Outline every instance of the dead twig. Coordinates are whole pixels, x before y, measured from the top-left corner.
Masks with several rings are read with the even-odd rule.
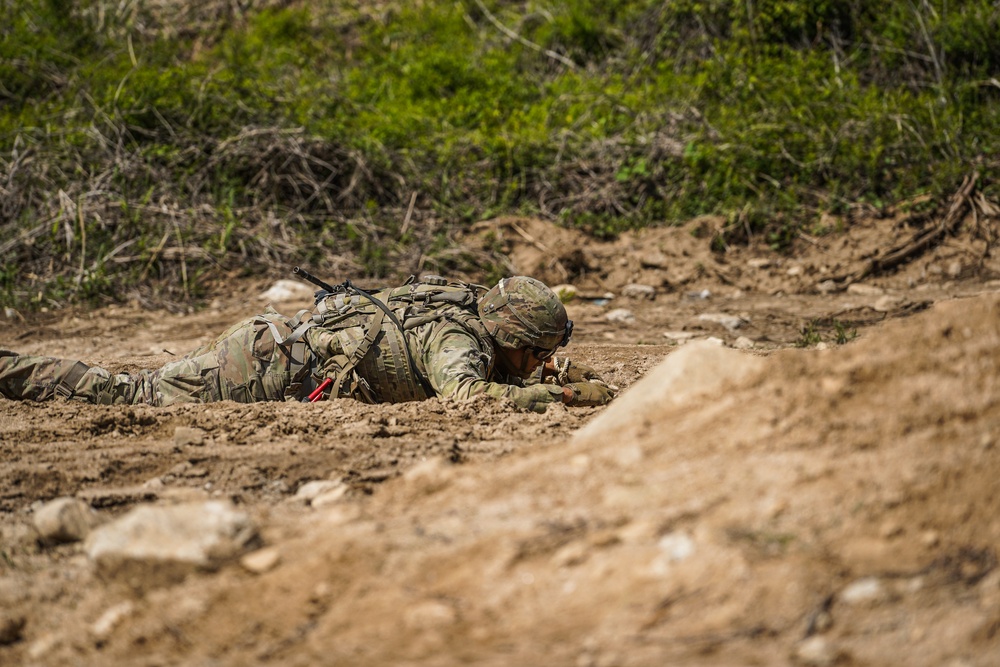
[[[972,195],[979,178],[979,173],[975,172],[965,177],[958,191],[952,197],[948,211],[937,226],[920,230],[905,242],[889,249],[886,253],[871,259],[862,267],[855,272],[838,276],[831,279],[838,289],[846,289],[848,285],[862,280],[868,277],[889,271],[921,254],[939,243],[948,235],[953,233],[964,217],[968,207],[972,205]]]
[[[571,69],[576,69],[576,65],[568,58],[528,40],[505,26],[490,12],[480,0],[475,0],[476,4],[492,24],[500,31],[509,38],[529,48],[561,63]]]

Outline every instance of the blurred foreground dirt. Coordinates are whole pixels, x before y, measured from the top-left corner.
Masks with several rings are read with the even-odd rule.
[[[713,254],[697,228],[651,231],[602,244],[530,219],[485,222],[480,231],[505,244],[513,269],[577,287],[580,296],[567,306],[578,327],[569,354],[596,367],[625,392],[607,409],[554,408],[539,416],[490,400],[374,406],[353,403],[120,407],[0,402],[0,664],[243,665],[248,664],[483,665],[920,665],[983,666],[1000,664],[1000,496],[1000,296],[993,250],[972,237],[956,237],[897,271],[847,288],[822,285],[895,233],[887,222],[821,244],[810,238],[793,260],[754,246]],[[124,582],[95,570],[79,543],[45,547],[37,541],[31,518],[43,501],[76,495],[109,520],[135,507],[217,499],[234,502],[260,529],[252,548],[267,553],[266,567],[231,561],[173,584]],[[263,308],[260,284],[184,316],[124,306],[11,318],[0,333],[0,347],[83,359],[117,371],[157,366]],[[295,492],[316,479],[338,483],[326,502],[310,504]],[[301,300],[274,304],[287,313],[309,304]]]

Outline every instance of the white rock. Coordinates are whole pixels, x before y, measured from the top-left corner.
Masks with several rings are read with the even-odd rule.
[[[786,274],[789,276],[797,276],[803,274],[803,269],[800,265],[796,265],[787,269]]]
[[[677,562],[685,560],[695,553],[695,546],[694,542],[690,536],[683,532],[672,532],[662,537],[657,544],[658,548],[665,553],[669,560]]]
[[[642,255],[640,259],[640,263],[643,267],[660,269],[664,268],[668,265],[669,259],[664,253],[658,251],[654,251]]]
[[[250,572],[256,574],[262,574],[271,570],[278,565],[281,559],[280,551],[274,547],[266,547],[247,554],[240,559],[240,565]]]
[[[111,635],[115,628],[119,626],[124,619],[132,614],[134,610],[134,604],[130,601],[125,601],[109,608],[94,622],[90,628],[91,634],[96,641],[103,642],[107,640]]]
[[[724,340],[714,336],[710,336],[706,338],[705,337],[704,341],[713,345],[720,346],[724,346],[725,342]]]
[[[314,480],[301,485],[293,498],[306,503],[310,503],[318,497],[324,494],[344,486],[342,481],[338,480]]]
[[[837,289],[837,285],[835,281],[831,280],[827,280],[822,282],[817,285],[817,289],[820,293],[825,294],[829,294]]]
[[[84,548],[100,574],[109,579],[119,580],[138,590],[175,583],[195,570],[212,570],[239,554],[258,533],[248,515],[226,502],[209,501],[160,507],[151,505],[139,506],[118,519],[93,530],[86,540]]]
[[[841,654],[831,642],[825,638],[817,635],[800,642],[796,647],[793,656],[798,663],[807,667],[830,667],[838,662]]]
[[[747,261],[747,266],[751,268],[758,269],[769,268],[772,264],[772,260],[765,258],[753,258]]]
[[[656,291],[655,288],[649,285],[639,284],[632,283],[623,287],[622,292],[622,296],[629,298],[654,300],[656,295]]]
[[[852,283],[846,288],[847,293],[860,296],[879,296],[885,293],[883,289],[878,287],[861,283]]]
[[[626,324],[634,322],[635,316],[633,312],[626,309],[621,308],[612,310],[605,314],[605,319],[610,322],[615,323]]]
[[[42,541],[49,544],[73,542],[85,539],[92,529],[100,523],[100,516],[86,503],[76,498],[62,497],[45,504],[35,512],[33,519],[34,525]]]
[[[403,614],[404,623],[408,629],[425,631],[452,625],[457,621],[457,613],[451,605],[437,600],[427,600],[411,606]]]
[[[300,282],[291,280],[279,280],[267,290],[262,293],[259,298],[266,301],[279,302],[311,299],[314,295],[315,289],[310,286]]]
[[[895,309],[902,303],[903,299],[899,296],[885,295],[877,299],[872,307],[878,312],[889,312]]]
[[[339,486],[323,493],[314,498],[311,502],[311,506],[318,509],[338,503],[344,498],[348,490],[347,484],[340,484]]]
[[[859,604],[879,601],[885,596],[886,590],[879,579],[872,577],[867,577],[858,580],[850,584],[840,593],[839,597],[842,602],[849,604]]]
[[[732,346],[736,349],[743,350],[754,349],[755,344],[752,340],[744,336],[739,336],[736,340]]]
[[[37,661],[44,657],[61,644],[63,640],[61,636],[54,633],[47,633],[35,640],[28,648],[26,652],[27,657],[33,661]]]
[[[747,322],[744,318],[737,316],[718,313],[705,313],[698,316],[699,321],[715,323],[722,326],[731,332],[735,331]]]

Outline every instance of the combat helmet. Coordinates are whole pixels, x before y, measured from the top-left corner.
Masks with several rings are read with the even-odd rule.
[[[500,280],[498,284],[486,292],[478,304],[479,316],[487,331],[500,346],[507,349],[535,348],[537,357],[546,359],[558,347],[567,345],[572,332],[573,324],[558,296],[543,283],[531,277],[517,276]]]

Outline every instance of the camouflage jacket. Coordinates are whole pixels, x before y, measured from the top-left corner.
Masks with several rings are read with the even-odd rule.
[[[510,400],[520,407],[543,413],[548,404],[561,400],[562,388],[505,375],[497,367],[493,341],[483,328],[474,310],[450,304],[443,304],[431,309],[436,316],[432,321],[409,327],[414,317],[400,317],[405,332],[400,332],[392,323],[384,322],[371,347],[352,372],[352,384],[340,393],[370,402],[401,402],[425,399],[432,396],[466,399],[481,394]],[[316,377],[332,377],[343,364],[343,359],[359,347],[365,335],[367,322],[351,326],[315,326],[306,333],[305,340],[324,368]],[[408,352],[413,363],[411,368],[406,358]],[[330,364],[327,360],[341,361]]]

